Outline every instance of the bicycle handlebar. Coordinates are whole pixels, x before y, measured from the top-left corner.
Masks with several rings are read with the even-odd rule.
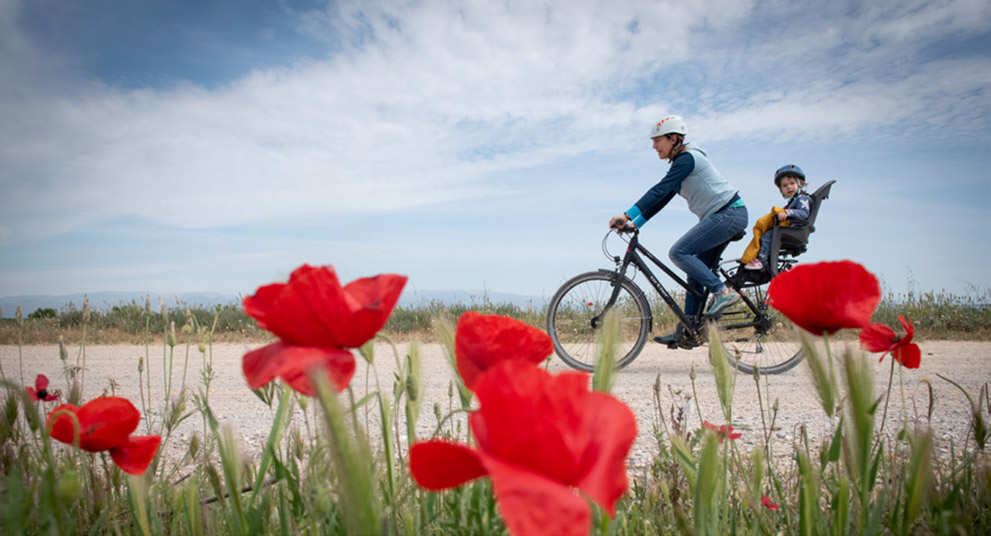
[[[619,235],[626,234],[635,234],[639,232],[639,229],[633,225],[628,224],[623,227],[615,227],[611,229],[615,230]]]

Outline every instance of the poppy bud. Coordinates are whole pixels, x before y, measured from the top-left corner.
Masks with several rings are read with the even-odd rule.
[[[88,323],[90,319],[89,301],[87,296],[84,299],[83,311],[82,314],[82,319],[83,323]]]
[[[59,355],[60,359],[64,362],[68,359],[68,352],[64,344],[64,340],[62,334],[59,337]]]
[[[435,416],[438,422],[439,423],[442,419],[442,411],[439,402],[435,402],[433,408]]]
[[[150,296],[146,296],[145,309],[145,313],[148,315],[152,314],[151,313],[151,307]]]
[[[199,352],[205,354],[206,352],[206,345],[204,342],[200,342],[198,346],[198,348]]]
[[[74,405],[78,405],[81,401],[81,386],[77,380],[73,379],[67,398],[67,402]]]
[[[143,356],[139,356],[138,369],[139,375],[143,372],[144,364],[144,358]]]
[[[19,325],[23,320],[22,312],[22,308],[19,304],[16,311],[16,319]]]
[[[191,333],[191,325],[187,323],[183,325],[182,329],[181,329],[183,333],[187,335]]]
[[[170,348],[174,348],[176,344],[175,326],[175,322],[173,320],[170,324],[170,329],[169,331],[167,343]]]

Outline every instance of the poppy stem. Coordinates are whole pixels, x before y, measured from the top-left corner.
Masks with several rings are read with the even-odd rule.
[[[889,373],[889,379],[887,389],[885,396],[885,403],[882,415],[882,419],[877,439],[874,446],[875,448],[883,435],[883,431],[886,420],[886,417],[892,384],[894,367],[895,365],[895,361],[892,357],[891,361],[891,365]]]

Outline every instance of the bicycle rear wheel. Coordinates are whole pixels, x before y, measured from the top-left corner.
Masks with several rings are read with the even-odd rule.
[[[766,285],[748,288],[743,291],[756,306],[757,313],[742,301],[723,314],[718,323],[722,342],[727,351],[727,358],[741,372],[752,374],[756,366],[762,374],[777,374],[789,370],[799,364],[805,358],[799,335],[795,328],[778,315],[766,305]]]
[[[594,370],[596,355],[596,335],[603,323],[602,313],[611,295],[616,274],[608,271],[597,271],[578,275],[566,282],[553,296],[548,307],[547,320],[547,331],[553,342],[555,351],[565,363],[576,369],[590,372]],[[633,361],[642,350],[648,339],[651,321],[650,307],[642,291],[629,279],[624,276],[617,300],[611,309],[619,314],[619,330],[616,343],[616,367],[621,369]]]

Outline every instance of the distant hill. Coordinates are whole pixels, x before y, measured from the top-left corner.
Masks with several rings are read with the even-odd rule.
[[[217,293],[181,293],[168,295],[145,292],[114,291],[61,295],[27,295],[0,297],[0,306],[3,318],[14,318],[19,305],[22,309],[22,313],[25,317],[38,309],[50,308],[58,311],[72,307],[81,309],[85,299],[88,295],[90,308],[95,311],[106,310],[118,305],[135,303],[144,306],[146,296],[151,298],[152,311],[159,311],[162,303],[171,308],[178,306],[201,306],[206,307],[239,303],[243,296]],[[536,308],[542,307],[549,298],[485,291],[414,291],[406,290],[400,298],[399,305],[406,307],[418,307],[438,303],[450,305],[459,303],[467,305],[480,304],[503,304],[508,303],[519,306],[531,305]]]
[[[145,292],[112,291],[114,292],[97,292],[86,294],[52,295],[28,295],[0,297],[0,306],[3,318],[14,318],[19,305],[22,309],[22,313],[25,317],[37,309],[46,308],[61,310],[70,308],[81,309],[87,296],[90,308],[95,311],[110,309],[114,306],[136,302],[143,307],[146,297],[150,297],[152,310],[158,312],[162,303],[171,308],[180,305],[209,307],[239,302],[239,296],[216,293],[183,293],[167,295]]]

